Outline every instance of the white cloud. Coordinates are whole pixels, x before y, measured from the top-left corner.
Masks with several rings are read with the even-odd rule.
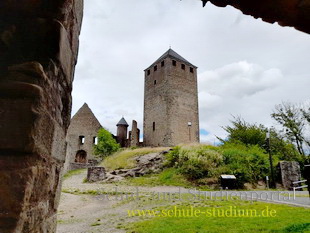
[[[254,95],[259,92],[271,88],[275,87],[283,76],[280,70],[275,68],[271,69],[265,70],[258,65],[249,63],[246,61],[241,61],[236,63],[230,64],[215,70],[209,71],[204,72],[199,75],[199,83],[200,91],[208,91],[212,95],[217,95],[223,97],[227,96],[239,98],[245,98],[243,97]]]

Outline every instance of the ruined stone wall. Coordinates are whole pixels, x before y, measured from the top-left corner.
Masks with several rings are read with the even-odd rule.
[[[56,232],[56,214],[60,193],[62,169],[65,157],[65,136],[70,121],[72,84],[78,49],[78,38],[80,31],[83,8],[83,0],[22,0],[18,1],[0,0],[0,124],[0,232]]]
[[[134,119],[132,122],[132,131],[131,129],[129,138],[130,142],[130,146],[138,146],[139,144],[140,131],[137,127],[137,123]]]
[[[94,142],[94,138],[97,136],[99,129],[103,127],[101,125],[91,110],[86,103],[78,110],[78,111],[73,117],[70,124],[67,135],[67,142],[66,159],[65,170],[67,170],[70,163],[72,163],[75,161],[76,155],[79,150],[84,150],[87,154],[86,160],[92,159],[96,159],[93,152]],[[84,142],[82,145],[80,137],[83,136],[84,138]]]
[[[164,66],[161,66],[161,61],[145,71],[144,113],[144,144],[147,146],[173,146],[182,143],[186,143],[199,142],[198,96],[197,89],[197,73],[196,68],[188,65],[176,60],[176,66],[172,65],[172,59],[168,57],[164,59]],[[181,64],[185,64],[185,69],[181,69]],[[157,65],[157,71],[153,70],[155,65]],[[188,126],[188,122],[192,122],[192,126]],[[193,72],[190,72],[190,67],[193,68]],[[153,127],[155,121],[155,131]],[[148,75],[148,70],[150,70],[150,74]]]

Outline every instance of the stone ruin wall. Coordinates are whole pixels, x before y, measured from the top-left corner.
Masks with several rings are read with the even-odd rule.
[[[83,10],[83,0],[21,0],[17,1],[1,0],[0,5],[0,94],[0,160],[0,232],[56,232],[56,214],[60,194],[62,169],[65,158],[65,136],[70,119],[71,107],[71,90],[78,50],[78,40],[81,26]]]
[[[96,158],[93,152],[94,142],[94,138],[97,136],[99,129],[103,127],[101,125],[91,110],[86,103],[78,110],[78,111],[73,117],[69,126],[66,139],[67,143],[66,155],[65,170],[70,170],[78,166],[76,165],[70,165],[71,163],[75,163],[76,155],[78,151],[82,150],[87,153],[86,164],[90,160],[95,160]],[[82,144],[80,140],[80,136],[84,136],[84,143]],[[84,167],[83,165],[78,167]]]
[[[129,140],[130,144],[129,145],[130,147],[134,147],[139,146],[139,143],[140,131],[137,126],[137,123],[134,119],[132,122],[132,129],[129,134]]]
[[[134,119],[132,122],[132,130],[128,132],[128,136],[127,137],[128,126],[122,125],[118,125],[117,128],[117,135],[115,138],[117,142],[118,143],[122,146],[120,147],[133,147],[137,146],[139,147],[143,146],[143,144],[139,142],[140,136],[140,130],[137,126],[137,123]]]

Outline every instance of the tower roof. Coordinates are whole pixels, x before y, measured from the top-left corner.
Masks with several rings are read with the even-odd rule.
[[[170,48],[162,55],[162,56],[155,61],[152,65],[147,68],[147,69],[152,66],[159,62],[167,57],[173,58],[179,61],[187,64],[196,68],[197,68],[196,66],[192,64],[180,55]]]
[[[124,118],[123,116],[119,122],[118,122],[116,126],[122,125],[129,126],[125,119]]]

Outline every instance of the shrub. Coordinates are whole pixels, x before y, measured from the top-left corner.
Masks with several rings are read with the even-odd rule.
[[[167,156],[167,163],[165,164],[178,168],[179,172],[183,174],[190,179],[198,179],[203,177],[212,176],[216,170],[222,162],[222,156],[215,147],[204,145],[194,145],[189,146],[179,146],[172,149]]]
[[[224,162],[227,168],[227,172],[236,176],[237,180],[237,186],[242,187],[244,183],[249,182],[253,183],[261,179],[264,179],[266,175],[269,175],[269,171],[270,167],[268,154],[264,153],[266,152],[257,145],[251,146],[247,146],[240,144],[228,144],[228,143],[222,146],[221,147]],[[275,161],[278,158],[274,158]],[[272,163],[276,165],[276,162]]]
[[[105,129],[103,128],[101,128],[98,132],[98,141],[97,145],[94,146],[94,154],[101,158],[102,158],[115,152],[120,148],[120,146],[113,137],[111,133]]]

